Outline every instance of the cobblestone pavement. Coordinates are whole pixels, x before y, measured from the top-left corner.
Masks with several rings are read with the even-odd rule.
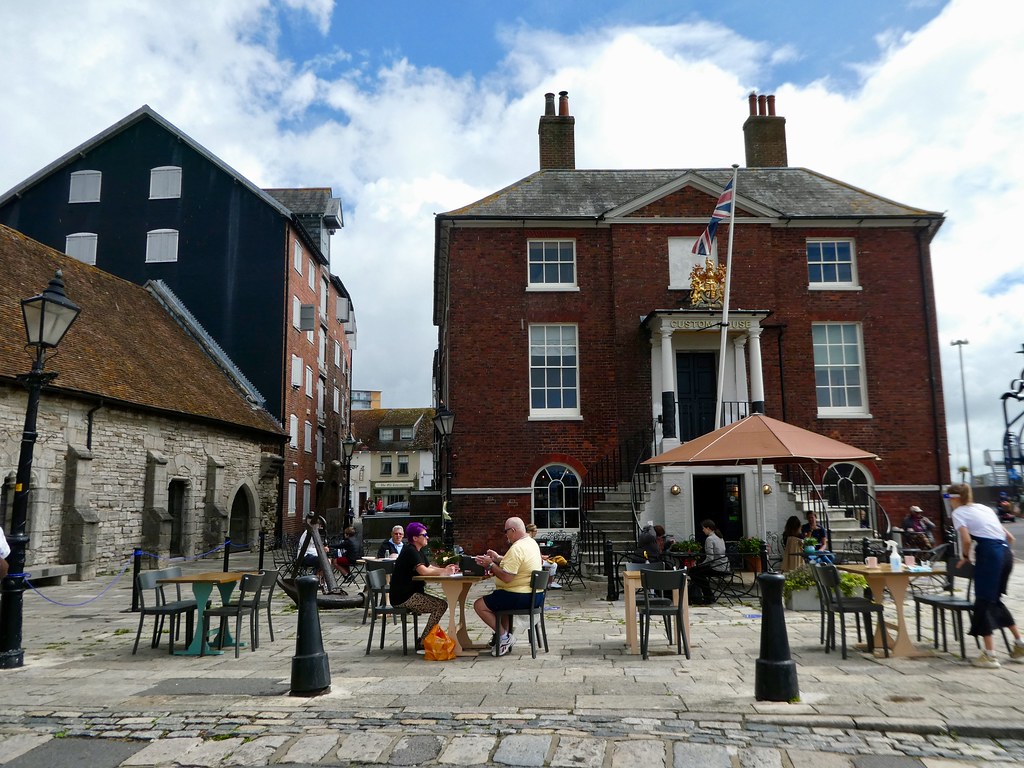
[[[821,650],[817,613],[786,612],[789,641],[799,680],[800,700],[789,704],[754,700],[755,664],[760,648],[760,610],[755,598],[738,605],[694,609],[691,614],[692,660],[676,655],[659,632],[649,662],[625,653],[623,602],[607,603],[604,584],[550,593],[546,615],[550,652],[532,660],[524,637],[504,659],[484,656],[437,663],[401,653],[400,627],[389,627],[384,649],[365,655],[367,635],[360,610],[321,611],[320,623],[331,672],[331,691],[316,697],[289,696],[297,614],[287,598],[274,599],[275,643],[265,635],[258,651],[197,658],[171,656],[145,642],[153,624],[147,619],[138,655],[130,654],[139,616],[132,612],[127,576],[95,600],[113,577],[43,589],[25,597],[25,667],[0,672],[0,764],[19,768],[72,766],[372,765],[651,766],[838,767],[992,765],[1024,765],[1024,666],[1005,663],[1000,670],[977,669],[947,653],[915,659],[880,659],[853,650],[847,660]],[[1024,612],[1024,572],[1011,581],[1011,611]],[[233,556],[232,569],[252,567],[254,557]],[[219,561],[187,566],[219,571]],[[931,644],[927,617],[923,645]]]

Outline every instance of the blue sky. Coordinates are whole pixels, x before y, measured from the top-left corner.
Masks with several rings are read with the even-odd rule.
[[[1021,372],[1020,307],[1024,306],[1024,260],[1012,223],[1024,219],[1024,103],[1017,91],[1017,73],[1024,71],[1024,21],[1015,0],[973,0],[747,1],[692,2],[580,0],[565,2],[366,2],[354,0],[185,0],[161,4],[137,0],[80,0],[70,14],[63,0],[0,3],[0,65],[5,73],[4,119],[0,121],[0,189],[7,189],[146,103],[260,186],[330,186],[344,202],[345,228],[332,241],[332,267],[353,293],[359,327],[355,387],[382,390],[385,407],[430,405],[430,364],[437,337],[430,313],[434,214],[467,204],[537,170],[536,128],[546,91],[568,90],[576,125],[577,163],[580,168],[680,168],[742,164],[747,93],[774,93],[786,122],[790,161],[906,204],[948,213],[932,249],[952,466],[967,462],[958,360],[950,340],[967,338],[964,359],[975,470],[984,472],[983,449],[1001,447],[1003,428],[1000,396]],[[909,382],[924,395],[927,382]]]

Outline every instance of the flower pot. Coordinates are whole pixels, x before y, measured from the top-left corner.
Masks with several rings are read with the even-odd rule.
[[[805,546],[804,548],[804,552],[807,553],[814,553],[817,549],[813,546]]]
[[[748,554],[744,556],[747,570],[756,573],[760,573],[762,569],[761,566],[761,560],[760,555]]]
[[[820,607],[819,597],[816,589],[805,589],[801,590],[794,590],[786,601],[786,605],[787,609],[797,611],[818,611]]]

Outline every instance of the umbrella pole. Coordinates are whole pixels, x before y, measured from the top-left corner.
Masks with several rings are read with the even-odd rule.
[[[767,540],[766,521],[764,506],[763,479],[763,470],[762,459],[757,459],[757,477],[758,477],[756,494],[758,499],[758,505],[760,513],[760,526],[763,540]]]

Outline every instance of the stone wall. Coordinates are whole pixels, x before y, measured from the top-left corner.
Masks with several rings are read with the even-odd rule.
[[[272,533],[277,510],[280,457],[255,435],[232,431],[225,427],[152,414],[44,393],[39,411],[27,529],[30,536],[27,566],[73,562],[79,565],[79,576],[119,571],[137,546],[168,558],[171,544],[168,487],[172,482],[183,488],[179,553],[186,557],[200,554],[223,542],[235,494],[243,494],[249,505],[249,530],[254,543],[260,527]],[[4,528],[9,531],[14,484],[27,397],[23,390],[1,387],[0,392],[0,471],[5,479]],[[144,540],[144,518],[151,529]],[[91,447],[89,443],[90,410],[92,421]]]

